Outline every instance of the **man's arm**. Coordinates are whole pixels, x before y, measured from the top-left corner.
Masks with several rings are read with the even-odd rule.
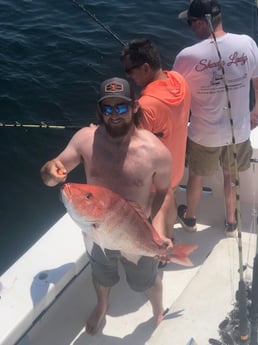
[[[156,215],[159,211],[162,205],[170,185],[171,179],[171,156],[169,152],[165,147],[164,145],[165,152],[166,150],[164,157],[159,161],[157,169],[153,179],[153,181],[155,189],[155,196],[152,205],[152,218],[154,219]],[[159,143],[163,146],[161,142]]]
[[[44,164],[40,170],[40,172],[43,182],[48,186],[55,186],[60,183],[64,183],[67,177],[67,174],[77,166],[81,161],[81,156],[78,149],[79,145],[78,144],[78,136],[79,135],[75,134],[66,147],[56,158],[49,161]]]
[[[153,180],[155,188],[154,198],[153,200],[151,213],[152,215],[152,223],[154,227],[164,241],[169,247],[173,247],[172,241],[166,237],[166,225],[165,221],[166,217],[164,213],[164,209],[161,207],[165,201],[165,198],[169,195],[169,191],[171,180],[171,157],[170,153],[166,147],[160,142],[160,144],[162,147],[162,159],[158,163],[158,168]]]

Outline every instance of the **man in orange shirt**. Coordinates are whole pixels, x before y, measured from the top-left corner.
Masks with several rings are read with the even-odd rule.
[[[134,39],[123,48],[120,59],[124,67],[126,73],[135,83],[143,88],[139,102],[144,114],[141,124],[142,127],[149,130],[159,137],[160,139],[169,150],[172,157],[172,174],[171,185],[162,207],[163,212],[160,212],[160,216],[153,222],[153,226],[164,230],[164,236],[172,238],[173,228],[177,215],[177,210],[175,196],[176,189],[182,179],[184,170],[187,130],[190,107],[190,90],[184,78],[178,73],[174,71],[162,71],[159,53],[152,42],[148,39]]]

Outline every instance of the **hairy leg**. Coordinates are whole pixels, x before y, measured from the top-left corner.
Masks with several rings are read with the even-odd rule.
[[[162,281],[159,275],[157,275],[154,285],[150,288],[145,291],[145,294],[149,300],[152,306],[155,324],[157,327],[162,320],[164,316],[163,317],[164,310],[162,300],[163,296],[163,292]]]
[[[105,287],[101,285],[93,279],[93,284],[96,292],[97,298],[97,303],[94,309],[90,315],[87,321],[85,328],[86,332],[92,335],[96,334],[99,329],[101,322],[105,316],[107,311],[108,307],[109,296],[111,288],[109,287]]]

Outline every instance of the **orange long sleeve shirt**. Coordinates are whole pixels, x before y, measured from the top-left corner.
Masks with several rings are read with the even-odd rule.
[[[172,158],[172,170],[171,187],[174,188],[179,184],[183,176],[184,171],[187,131],[190,109],[190,101],[191,99],[190,90],[184,78],[178,73],[174,71],[163,71],[167,75],[167,79],[157,80],[150,83],[143,90],[139,102],[142,108],[144,115],[141,125],[141,127],[146,129],[157,135],[164,144],[170,151]]]

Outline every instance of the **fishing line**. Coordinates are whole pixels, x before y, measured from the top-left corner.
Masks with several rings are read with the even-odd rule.
[[[231,104],[229,94],[229,90],[228,85],[226,81],[225,72],[221,55],[217,42],[214,30],[211,19],[211,14],[206,14],[205,17],[209,26],[211,34],[213,38],[215,47],[218,55],[220,67],[222,72],[222,76],[227,100],[227,108],[231,130],[234,161],[235,185],[236,202],[238,231],[238,241],[239,263],[239,293],[238,300],[240,313],[239,318],[239,336],[241,341],[247,341],[249,337],[247,313],[246,288],[244,280],[243,260],[242,239],[242,229],[240,209],[240,188],[239,173],[237,163],[237,152],[235,138],[233,116],[232,118]]]
[[[34,128],[53,129],[68,129],[77,130],[82,128],[82,126],[80,125],[49,125],[43,122],[42,122],[38,124],[32,124],[26,123],[28,124],[18,122],[10,123],[6,123],[0,122],[0,128],[2,127],[6,127],[11,128],[9,127],[18,128]]]
[[[71,0],[72,2],[84,12],[88,14],[95,22],[103,28],[117,41],[123,46],[127,45],[126,44],[126,43],[121,40],[113,31],[99,20],[95,15],[96,14],[91,13],[86,6],[79,3],[75,0]]]

